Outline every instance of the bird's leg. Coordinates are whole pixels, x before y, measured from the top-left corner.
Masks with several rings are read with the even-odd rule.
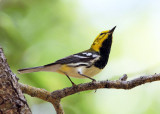
[[[96,80],[90,77],[85,75],[80,72],[77,73],[80,74],[80,75],[90,79],[93,81],[91,82],[95,82]]]
[[[93,81],[91,82],[95,82],[96,80],[90,77],[85,75],[80,72],[77,73],[80,74],[80,75],[90,79]],[[97,90],[98,89],[95,89],[95,93]]]
[[[77,85],[71,80],[69,76],[65,73],[65,74],[72,84],[72,86],[73,86]]]

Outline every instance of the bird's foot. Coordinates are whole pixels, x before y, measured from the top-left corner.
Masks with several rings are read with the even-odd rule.
[[[72,87],[75,87],[77,85],[75,83],[71,81],[72,85]]]

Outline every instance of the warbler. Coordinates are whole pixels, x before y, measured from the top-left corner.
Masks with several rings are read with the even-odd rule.
[[[112,35],[116,27],[116,26],[110,30],[104,31],[101,32],[95,39],[93,43],[90,48],[90,49],[83,51],[79,53],[75,54],[69,56],[58,60],[53,63],[42,66],[35,67],[29,68],[19,69],[18,72],[21,73],[26,73],[37,72],[42,71],[55,72],[66,75],[72,84],[73,85],[75,85],[73,81],[69,78],[71,77],[82,78],[88,78],[92,80],[93,81],[97,81],[94,79],[90,77],[92,77],[99,73],[106,65],[108,61],[112,43],[112,39],[113,39]]]

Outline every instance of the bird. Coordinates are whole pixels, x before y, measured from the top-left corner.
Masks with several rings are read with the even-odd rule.
[[[72,85],[76,85],[71,79],[70,77],[83,78],[88,78],[92,80],[92,82],[95,82],[96,80],[92,78],[94,76],[103,70],[106,65],[107,65],[111,48],[112,43],[113,39],[113,33],[116,27],[116,26],[110,30],[102,31],[95,39],[90,48],[86,50],[79,53],[74,54],[58,60],[52,63],[41,66],[28,68],[20,69],[17,71],[21,74],[26,73],[38,72],[42,71],[51,72],[56,72],[61,74],[66,75],[72,84]]]

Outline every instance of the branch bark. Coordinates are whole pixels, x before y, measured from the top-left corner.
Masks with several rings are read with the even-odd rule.
[[[36,97],[41,99],[45,101],[47,101],[51,103],[52,103],[52,104],[54,107],[57,113],[58,114],[63,114],[64,112],[60,104],[60,99],[56,98],[53,98],[51,93],[45,90],[46,89],[37,88],[27,85],[20,83],[19,84],[19,85],[23,93],[25,93],[33,97]]]
[[[36,97],[48,102],[52,103],[57,113],[58,114],[63,114],[64,112],[60,104],[61,99],[70,95],[84,91],[91,90],[114,88],[115,89],[124,89],[128,90],[146,83],[157,81],[159,81],[160,79],[160,74],[155,74],[147,76],[141,76],[137,78],[127,81],[127,76],[126,74],[122,76],[119,80],[111,81],[108,80],[102,81],[91,82],[77,85],[70,87],[65,88],[60,90],[52,91],[54,92],[49,92],[43,89],[37,88],[27,85],[20,83],[18,85],[16,76],[10,71],[10,70],[3,54],[2,49],[0,49],[0,107],[1,111],[5,111],[1,109],[1,104],[3,104],[7,101],[8,101],[12,102],[12,98],[14,100],[15,98],[19,100],[17,105],[17,102],[13,102],[14,105],[22,108],[20,108],[22,111],[23,107],[25,111],[26,109],[29,114],[30,112],[30,111],[27,104],[25,99],[21,92],[25,93],[33,97]],[[9,111],[13,110],[11,108],[7,108],[10,109]],[[7,88],[5,87],[10,87],[11,85],[11,88]],[[15,92],[13,95],[12,92],[15,91]],[[2,107],[7,107],[6,105]],[[19,106],[18,104],[22,104]],[[8,98],[9,96],[9,99],[5,99]],[[21,90],[19,88],[20,86]],[[9,90],[11,89],[12,91]],[[13,108],[16,109],[18,108]],[[4,77],[4,81],[3,79]]]
[[[53,99],[61,99],[67,96],[84,91],[90,90],[105,89],[109,88],[120,89],[127,89],[125,90],[131,89],[135,87],[139,86],[143,84],[155,81],[159,81],[160,79],[160,74],[153,74],[155,75],[145,76],[141,76],[132,80],[128,81],[119,80],[111,81],[108,80],[104,81],[100,81],[92,82],[81,84],[75,86],[69,87],[59,90],[54,91],[51,93],[43,89],[35,88],[31,86],[28,88],[27,86],[29,85],[25,85],[20,83],[20,86],[23,92],[30,95],[34,97],[37,97],[46,101],[52,102],[50,101]],[[47,94],[44,92],[48,92]],[[122,77],[124,77],[123,75]]]
[[[2,48],[0,48],[0,114],[31,114],[31,112],[29,108],[25,98],[24,95],[23,95],[18,83],[18,79],[15,74],[11,71],[7,63],[5,56],[4,56]]]

